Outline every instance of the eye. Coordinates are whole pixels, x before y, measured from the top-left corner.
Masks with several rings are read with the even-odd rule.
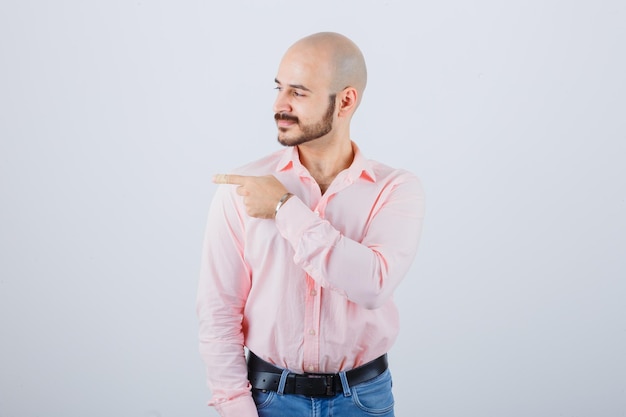
[[[278,86],[274,87],[274,89],[278,91],[282,91],[282,87]]]

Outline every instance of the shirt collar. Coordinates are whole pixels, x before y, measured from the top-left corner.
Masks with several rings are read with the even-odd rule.
[[[354,153],[354,159],[347,171],[348,178],[354,180],[361,178],[373,182],[377,181],[372,164],[362,153],[354,141],[352,145]],[[276,169],[277,172],[286,171],[290,169],[296,169],[299,171],[303,170],[306,171],[306,168],[300,163],[298,149],[295,145],[284,150],[281,157],[278,162]]]

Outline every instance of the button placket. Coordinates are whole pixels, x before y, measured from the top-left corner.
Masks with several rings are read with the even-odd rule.
[[[308,372],[315,372],[319,367],[319,355],[320,309],[320,286],[308,275],[306,276],[307,284],[307,290],[304,326],[304,338],[303,355],[305,370]]]

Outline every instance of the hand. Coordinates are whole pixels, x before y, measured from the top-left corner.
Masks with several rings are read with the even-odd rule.
[[[243,197],[244,206],[248,215],[252,217],[267,219],[274,218],[275,214],[276,206],[281,198],[288,191],[273,175],[261,176],[246,176],[226,174],[218,174],[213,177],[213,182],[217,184],[229,184],[238,185],[236,192]]]

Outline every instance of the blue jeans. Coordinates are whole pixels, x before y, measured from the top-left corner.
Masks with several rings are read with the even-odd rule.
[[[260,417],[394,417],[394,400],[392,392],[392,379],[389,369],[375,378],[349,388],[345,379],[342,374],[343,392],[331,397],[321,397],[313,398],[305,396],[292,394],[282,394],[284,383],[280,385],[278,391],[267,391],[253,390],[253,397]]]

